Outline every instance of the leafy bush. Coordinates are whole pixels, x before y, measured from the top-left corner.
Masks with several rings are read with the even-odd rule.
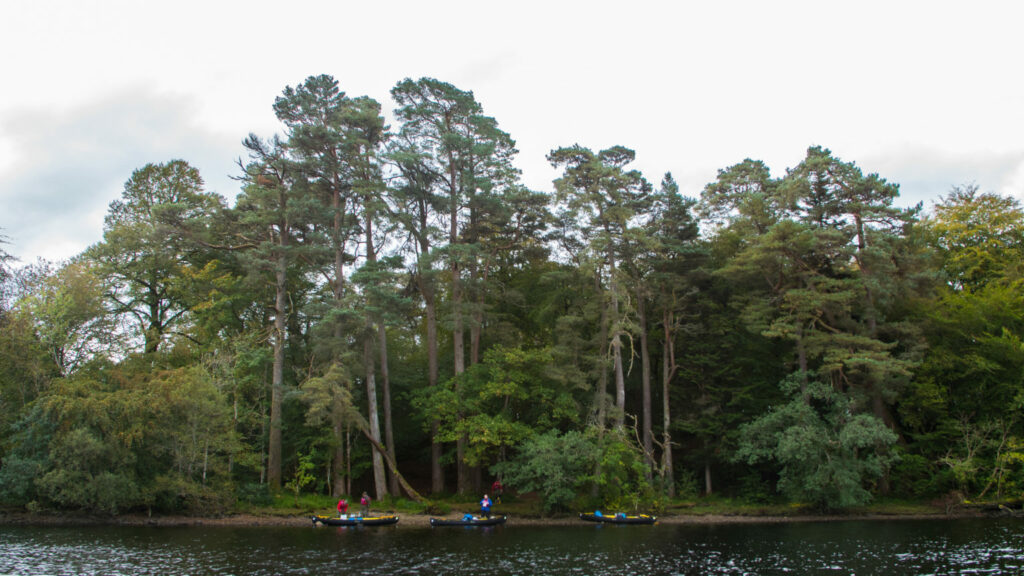
[[[76,428],[53,441],[50,455],[55,466],[36,482],[40,492],[47,499],[63,507],[78,508],[86,511],[113,514],[143,505],[144,502],[131,466],[131,455],[118,446],[105,443],[95,434],[85,428]]]
[[[680,499],[695,499],[700,496],[700,482],[692,470],[685,470],[678,474],[675,480],[676,497]]]
[[[597,479],[599,491],[606,507],[616,510],[637,510],[641,503],[648,503],[653,495],[652,487],[646,476],[647,468],[640,448],[630,442],[625,434],[614,431],[605,435],[601,445],[600,460],[600,474]]]
[[[37,458],[26,457],[19,455],[11,455],[4,459],[2,468],[0,468],[0,502],[6,505],[25,506],[34,499],[36,492],[34,481],[44,469],[45,462]]]
[[[183,512],[196,515],[215,515],[224,513],[229,510],[234,499],[234,494],[228,485],[219,486],[207,485],[176,475],[164,475],[156,478],[151,484],[149,499],[154,510],[165,513],[178,512]]]
[[[518,456],[514,460],[492,466],[491,471],[502,476],[506,486],[515,488],[520,492],[539,492],[544,511],[565,510],[584,502],[591,504],[593,499],[580,495],[588,486],[596,485],[601,505],[610,509],[638,509],[642,505],[648,509],[653,503],[653,489],[646,477],[646,467],[641,450],[623,432],[609,431],[599,438],[594,430],[586,432],[572,431],[562,434],[552,431],[534,437],[524,442]],[[599,469],[599,475],[595,477],[594,470]]]
[[[17,506],[25,506],[36,501],[39,495],[35,481],[51,468],[49,445],[53,437],[56,426],[47,419],[40,405],[36,402],[13,428],[13,434],[7,439],[13,446],[11,452],[3,456],[2,466],[0,466],[0,503]]]
[[[737,490],[739,497],[748,502],[759,504],[766,504],[772,501],[775,493],[769,482],[765,481],[759,471],[755,470],[750,470],[740,476],[737,483]]]
[[[579,431],[570,431],[563,435],[554,430],[525,440],[517,458],[492,466],[491,471],[504,479],[504,484],[521,492],[540,492],[544,511],[549,512],[558,509],[567,509],[577,495],[580,488],[591,481],[595,463],[600,452],[595,438]]]
[[[239,503],[243,503],[252,506],[268,506],[272,505],[274,501],[274,497],[267,484],[251,483],[247,483],[236,488],[236,498]]]
[[[737,460],[750,464],[770,462],[778,466],[779,490],[793,501],[811,503],[824,509],[843,508],[862,505],[871,500],[868,484],[881,477],[897,457],[887,448],[895,442],[897,436],[872,414],[854,414],[852,399],[827,384],[813,380],[803,381],[800,374],[796,374],[782,384],[791,401],[741,428],[741,443],[736,455]]]
[[[939,468],[932,462],[923,456],[916,454],[902,453],[899,461],[893,467],[890,474],[890,480],[894,494],[906,497],[921,498],[940,495],[954,489],[956,485],[952,472],[946,467]]]

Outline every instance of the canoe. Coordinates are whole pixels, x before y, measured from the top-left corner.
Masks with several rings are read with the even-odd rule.
[[[646,524],[648,525],[656,523],[656,517],[644,514],[638,515],[627,515],[623,514],[609,515],[604,515],[597,513],[581,513],[579,516],[581,520],[590,522],[616,524]]]
[[[506,523],[506,516],[500,516],[484,517],[474,516],[470,518],[452,519],[437,518],[431,517],[430,522],[431,526],[490,526],[502,524]]]
[[[392,525],[397,523],[399,519],[396,515],[379,516],[373,517],[352,516],[344,517],[315,515],[311,517],[314,525],[318,522],[328,526],[369,526]]]

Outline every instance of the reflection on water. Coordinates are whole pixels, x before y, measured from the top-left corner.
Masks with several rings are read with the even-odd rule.
[[[869,521],[736,525],[579,526],[535,527],[510,525],[486,529],[376,528],[315,528],[298,519],[294,527],[40,527],[0,526],[0,574],[382,574],[527,574],[531,576],[581,574],[999,574],[1024,573],[1024,522],[1018,519],[985,520]]]

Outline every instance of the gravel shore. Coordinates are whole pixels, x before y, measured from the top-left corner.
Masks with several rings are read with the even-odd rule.
[[[262,526],[311,526],[310,516],[280,516],[232,515],[213,517],[123,515],[112,517],[73,515],[51,515],[18,513],[0,514],[0,524],[15,525],[111,525],[134,526],[214,526],[237,527]],[[980,516],[975,512],[961,510],[951,515],[938,512],[933,514],[883,515],[803,515],[785,516],[692,514],[659,516],[658,524],[741,524],[844,521],[855,520],[912,520],[929,519],[940,520]],[[562,516],[547,518],[525,517],[510,517],[507,526],[551,526],[584,525],[576,516]],[[429,527],[429,515],[415,514],[399,514],[400,520],[396,527]],[[462,515],[448,514],[448,518],[455,518]]]

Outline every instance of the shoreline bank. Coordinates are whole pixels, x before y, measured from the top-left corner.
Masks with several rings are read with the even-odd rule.
[[[238,514],[217,517],[169,516],[148,516],[140,514],[107,517],[82,515],[61,515],[14,513],[0,513],[0,525],[71,526],[101,525],[106,526],[175,527],[195,526],[210,527],[257,527],[312,526],[310,515],[285,516]],[[748,524],[767,524],[823,522],[899,520],[950,520],[987,517],[991,516],[978,511],[958,510],[949,514],[938,512],[931,514],[893,514],[767,515],[671,514],[658,517],[658,524],[701,525]],[[541,517],[510,517],[507,526],[553,526],[586,525],[577,516]],[[431,515],[398,513],[400,520],[396,528],[428,527]],[[380,515],[386,512],[376,511]]]

